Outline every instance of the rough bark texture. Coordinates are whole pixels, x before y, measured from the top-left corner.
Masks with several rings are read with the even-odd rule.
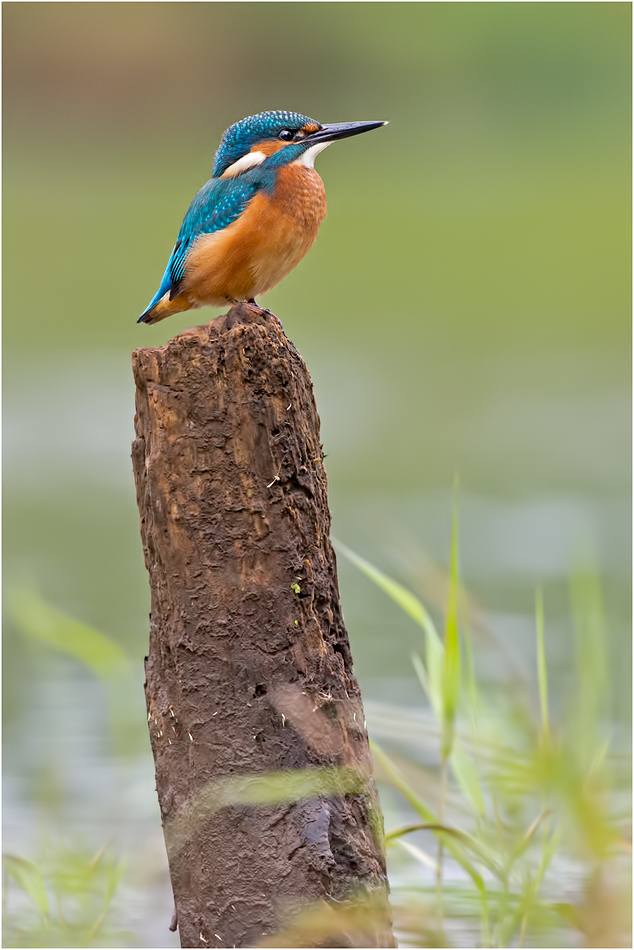
[[[358,898],[370,904],[363,932],[347,933],[344,926],[305,945],[394,947],[389,918],[382,832],[361,699],[339,601],[335,557],[329,539],[330,518],[318,420],[309,374],[301,358],[274,319],[241,304],[211,324],[186,331],[162,348],[142,348],[132,354],[136,388],[136,437],[132,453],[145,558],[151,585],[151,634],[146,669],[146,701],[156,777],[182,947],[250,947],[286,925],[294,913],[323,900],[333,906]],[[342,768],[340,794],[329,785],[324,794],[289,804],[234,804],[232,778],[317,767]],[[345,771],[358,777],[357,788],[346,785]]]

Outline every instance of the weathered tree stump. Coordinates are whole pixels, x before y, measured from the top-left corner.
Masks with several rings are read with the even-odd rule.
[[[339,601],[335,556],[329,540],[330,518],[318,418],[309,375],[302,359],[274,319],[241,304],[211,324],[186,331],[162,347],[137,349],[133,355],[137,410],[132,454],[144,551],[151,587],[151,629],[145,688],[157,786],[182,947],[251,947],[320,901],[337,908],[367,903],[365,925],[348,930],[337,916],[331,932],[303,945],[394,947],[389,918],[382,830],[362,705]],[[322,790],[289,802],[285,790],[262,805],[260,777],[282,771],[294,776],[324,775]]]

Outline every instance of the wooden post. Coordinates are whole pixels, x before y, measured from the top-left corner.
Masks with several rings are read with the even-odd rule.
[[[145,686],[151,744],[182,947],[252,947],[318,903],[337,909],[364,901],[374,909],[351,933],[337,923],[325,938],[323,931],[312,946],[394,947],[389,916],[382,828],[361,699],[339,601],[335,557],[329,540],[330,518],[317,412],[307,367],[274,318],[240,304],[210,324],[187,331],[160,348],[140,348],[133,353],[137,413],[132,454],[145,559],[151,586],[151,627]],[[306,794],[287,791],[280,773],[309,784]],[[260,780],[272,773],[278,785],[272,789]]]

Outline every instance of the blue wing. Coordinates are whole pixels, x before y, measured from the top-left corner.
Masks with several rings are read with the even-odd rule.
[[[212,179],[205,184],[193,199],[185,215],[174,247],[158,290],[137,322],[142,322],[152,308],[169,292],[172,299],[179,293],[178,288],[185,274],[187,254],[197,237],[223,229],[238,218],[248,202],[258,190],[268,184],[266,177],[254,171],[235,178],[224,179],[220,178]]]

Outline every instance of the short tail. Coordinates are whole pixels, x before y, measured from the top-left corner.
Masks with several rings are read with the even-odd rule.
[[[152,305],[145,310],[138,319],[136,323],[145,323],[151,325],[160,321],[173,314],[191,309],[192,305],[182,293],[170,300],[169,290],[156,304]]]

